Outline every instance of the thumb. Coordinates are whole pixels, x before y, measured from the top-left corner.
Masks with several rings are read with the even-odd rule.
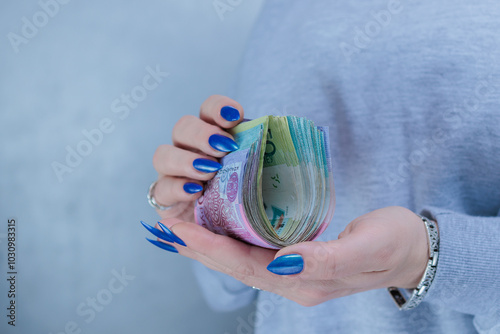
[[[369,262],[370,244],[363,235],[357,234],[349,234],[340,239],[324,242],[314,241],[302,242],[282,249],[276,253],[275,259],[267,269],[271,271],[273,263],[284,263],[285,267],[289,258],[294,259],[292,264],[300,264],[302,258],[302,269],[299,273],[291,272],[298,275],[303,279],[312,280],[326,280],[348,276],[367,271],[370,266]]]

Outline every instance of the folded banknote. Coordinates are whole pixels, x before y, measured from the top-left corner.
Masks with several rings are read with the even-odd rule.
[[[221,159],[222,168],[218,171],[214,178],[207,183],[204,193],[197,201],[195,207],[195,218],[197,223],[215,233],[230,236],[261,247],[276,249],[304,241],[314,240],[325,230],[332,218],[335,204],[335,198],[329,147],[328,128],[317,126],[311,121],[301,117],[289,116],[265,116],[254,120],[242,122],[230,131],[240,148]]]

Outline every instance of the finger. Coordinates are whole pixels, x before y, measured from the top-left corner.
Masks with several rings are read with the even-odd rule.
[[[244,116],[244,112],[242,107],[239,103],[228,97],[220,95],[212,95],[204,101],[200,109],[200,118],[206,122],[224,128],[232,128],[243,120]]]
[[[283,248],[277,253],[277,257],[289,254],[301,254],[304,262],[304,267],[302,271],[299,275],[304,279],[319,280],[326,280],[340,278],[353,275],[360,273],[380,270],[372,257],[378,252],[372,241],[363,234],[357,234],[351,233],[341,239],[325,242],[305,242]]]
[[[196,180],[205,181],[212,179],[217,171],[222,167],[214,158],[189,151],[170,145],[160,145],[153,156],[153,166],[160,175],[183,177]]]
[[[265,270],[266,263],[273,259],[276,251],[249,245],[226,236],[217,235],[196,224],[184,222],[178,219],[163,219],[161,222],[168,227],[175,235],[183,240],[187,247],[183,247],[172,243],[165,242],[174,247],[182,255],[198,261],[209,268],[229,275],[249,286],[256,286],[264,290],[278,294],[301,304],[310,306],[318,304],[318,300],[329,294],[327,290],[318,297],[318,289],[312,281],[307,281],[300,278],[296,279],[289,279],[292,277],[277,276]],[[348,288],[351,292],[354,288]]]
[[[266,270],[267,263],[273,259],[276,251],[250,245],[229,237],[212,233],[205,228],[196,224],[185,222],[180,222],[174,219],[165,219],[160,221],[168,227],[187,244],[187,248],[179,247],[179,254],[195,259],[208,267],[230,275],[248,285],[255,285],[262,289],[272,288],[272,283],[276,281],[277,277]]]
[[[186,202],[178,202],[174,204],[167,210],[155,210],[162,219],[176,217],[180,217],[187,221],[192,220],[193,213],[195,202]]]
[[[172,139],[175,146],[183,149],[200,151],[212,157],[220,158],[227,154],[227,152],[236,150],[238,147],[231,135],[227,133],[217,126],[208,123],[194,116],[184,116],[175,124],[172,134]]]
[[[159,178],[156,185],[154,193],[154,197],[157,203],[163,206],[169,206],[181,202],[192,202],[201,196],[203,187],[202,183],[200,181],[183,178],[167,176]]]

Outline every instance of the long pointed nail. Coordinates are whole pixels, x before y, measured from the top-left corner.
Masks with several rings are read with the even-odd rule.
[[[183,246],[186,246],[185,242],[176,235],[167,227],[163,224],[159,222],[158,223],[159,225],[162,230],[175,242]]]
[[[214,134],[209,137],[209,142],[210,146],[219,151],[224,152],[229,152],[237,150],[239,147],[236,142],[231,139],[231,138],[218,134]]]
[[[274,260],[267,266],[267,270],[275,274],[280,275],[290,275],[297,274],[303,271],[304,263],[302,256],[298,254],[289,254],[285,255],[279,257]]]
[[[170,252],[177,253],[178,253],[178,250],[174,247],[172,246],[159,241],[146,238],[149,242],[158,247]]]
[[[174,242],[170,236],[148,224],[142,221],[141,220],[141,224],[149,231],[154,235],[159,238],[168,242]]]
[[[212,160],[199,158],[200,159],[195,159],[193,162],[193,167],[197,170],[202,172],[209,173],[215,172],[221,169],[222,165],[221,164],[217,162]]]
[[[203,187],[200,185],[196,183],[195,183],[187,182],[189,183],[185,183],[183,187],[184,191],[190,194],[193,194],[199,192],[203,190]]]
[[[223,108],[222,106],[220,113],[223,118],[228,121],[233,122],[231,121],[236,121],[240,119],[240,115],[239,110],[231,106],[224,106]]]

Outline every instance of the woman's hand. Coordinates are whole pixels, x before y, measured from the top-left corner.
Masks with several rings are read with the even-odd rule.
[[[154,195],[156,202],[171,209],[158,212],[163,219],[156,229],[145,225],[159,240],[152,243],[162,248],[195,259],[208,267],[228,274],[248,285],[257,287],[278,294],[305,306],[317,305],[330,299],[368,290],[393,286],[404,288],[413,288],[417,286],[424,272],[429,257],[427,236],[425,225],[417,215],[403,207],[389,207],[373,211],[352,221],[340,235],[339,239],[326,242],[304,242],[284,248],[278,251],[253,246],[226,236],[217,235],[194,223],[194,202],[201,194],[204,182],[211,179],[220,166],[217,160],[237,147],[230,134],[222,130],[234,127],[243,119],[243,108],[235,101],[223,96],[208,97],[200,109],[200,117],[186,116],[180,119],[174,127],[172,136],[173,145],[161,145],[154,154],[153,164],[159,175]]]
[[[200,109],[200,117],[190,116],[184,116],[175,124],[172,134],[173,145],[160,145],[153,156],[153,164],[159,175],[154,192],[155,201],[162,206],[172,206],[171,210],[157,211],[162,218],[179,218],[185,221],[194,222],[194,202],[201,195],[204,182],[213,178],[216,172],[221,167],[217,160],[229,152],[238,148],[232,136],[224,130],[235,126],[244,118],[243,109],[240,104],[230,98],[218,95],[214,95],[205,100]]]
[[[162,220],[166,232],[173,232],[184,241],[187,246],[179,246],[180,242],[170,243],[159,239],[161,247],[199,261],[210,268],[230,275],[250,286],[254,286],[280,295],[305,306],[313,306],[331,299],[369,290],[394,286],[402,288],[415,288],[423,275],[429,255],[426,228],[420,217],[403,207],[387,207],[366,214],[352,221],[340,235],[338,240],[323,242],[316,241],[299,243],[277,251],[253,246],[226,236],[217,235],[198,225],[175,218]]]

